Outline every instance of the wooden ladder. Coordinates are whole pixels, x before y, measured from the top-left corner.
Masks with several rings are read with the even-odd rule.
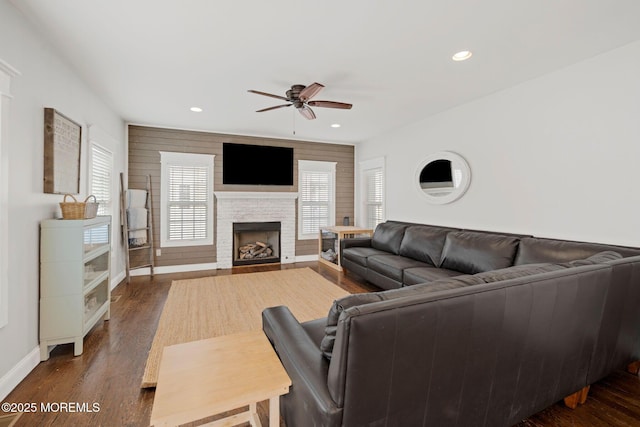
[[[120,173],[121,220],[122,236],[125,246],[126,252],[125,256],[126,272],[126,277],[127,283],[130,283],[130,270],[149,267],[151,278],[154,274],[154,243],[152,199],[151,184],[151,176],[147,174],[146,181],[146,198],[145,207],[147,210],[147,227],[136,229],[130,229],[128,224],[127,211],[127,201],[126,192],[124,184],[124,174]],[[129,233],[146,229],[147,235],[147,244],[140,246],[130,246],[129,239]],[[131,266],[131,254],[146,250],[148,253],[148,263]]]

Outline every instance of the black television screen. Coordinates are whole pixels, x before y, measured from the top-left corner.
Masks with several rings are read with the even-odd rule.
[[[223,184],[252,185],[293,185],[293,148],[230,143],[223,143],[222,163],[223,167]]]

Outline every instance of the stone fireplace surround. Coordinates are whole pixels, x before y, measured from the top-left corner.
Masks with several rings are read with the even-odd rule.
[[[277,221],[281,222],[280,251],[281,263],[295,263],[296,209],[296,200],[299,195],[295,192],[234,192],[225,191],[214,193],[217,201],[216,210],[216,246],[217,268],[222,269],[231,268],[233,263],[233,222],[266,222]]]

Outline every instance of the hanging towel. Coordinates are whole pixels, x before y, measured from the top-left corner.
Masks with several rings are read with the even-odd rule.
[[[129,230],[141,229],[136,231],[129,231],[129,246],[139,246],[147,244],[147,230],[145,229],[147,226],[147,209],[143,208],[129,208],[127,211],[127,221]]]
[[[127,208],[146,208],[147,190],[132,189],[128,189],[126,195],[127,193]]]

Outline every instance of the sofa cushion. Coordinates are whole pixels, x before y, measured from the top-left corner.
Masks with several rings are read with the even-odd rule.
[[[347,296],[335,301],[329,311],[326,321],[325,334],[320,343],[320,349],[326,358],[331,359],[333,349],[335,341],[337,326],[341,313],[348,308],[382,301],[413,296],[430,292],[453,289],[470,285],[484,283],[483,281],[472,276],[465,275],[454,278],[449,278],[430,283],[379,292],[355,294]]]
[[[398,255],[400,246],[403,236],[408,224],[390,221],[388,221],[377,225],[374,234],[372,238],[371,245],[374,248],[394,254]]]
[[[639,255],[640,253],[636,248],[628,248],[594,243],[567,241],[530,237],[521,239],[516,258],[514,262],[515,265],[548,262],[554,262],[559,263],[588,258],[593,255],[604,251],[608,251],[613,249],[624,257]]]
[[[387,252],[369,247],[352,247],[348,248],[345,248],[342,253],[343,259],[347,259],[366,268],[367,264],[367,257],[374,255],[384,255],[388,253]]]
[[[475,274],[474,277],[478,278],[488,283],[528,276],[530,275],[554,271],[561,270],[567,267],[558,264],[544,263],[540,263],[536,264],[532,264],[513,266],[506,268],[490,271]]]
[[[571,267],[604,263],[622,258],[622,255],[620,253],[612,251],[604,251],[593,255],[585,259],[576,260],[559,264],[564,266]]]
[[[427,293],[453,289],[485,283],[483,280],[472,275],[459,275],[455,277],[448,277],[428,283],[422,283],[412,286],[407,286],[402,288],[379,292],[382,300],[388,300],[419,295]]]
[[[374,255],[367,258],[367,267],[372,270],[401,283],[403,279],[403,272],[405,268],[420,267],[426,267],[427,264],[413,259],[397,255]]]
[[[405,231],[399,250],[399,255],[415,259],[436,267],[439,263],[446,236],[452,229],[428,226],[415,225],[417,226],[409,226]]]
[[[519,239],[515,237],[486,233],[463,231],[448,233],[444,245],[440,267],[468,274],[472,274],[504,268],[511,266],[517,250]]]
[[[320,350],[323,352],[324,356],[330,359],[333,350],[335,339],[337,326],[340,315],[347,308],[382,300],[378,293],[361,293],[357,294],[353,294],[334,301],[327,316],[325,330],[325,334],[320,343]]]
[[[403,273],[403,283],[405,286],[409,286],[438,280],[462,275],[457,271],[449,270],[442,268],[433,267],[429,266],[430,267],[414,267],[405,269]]]

